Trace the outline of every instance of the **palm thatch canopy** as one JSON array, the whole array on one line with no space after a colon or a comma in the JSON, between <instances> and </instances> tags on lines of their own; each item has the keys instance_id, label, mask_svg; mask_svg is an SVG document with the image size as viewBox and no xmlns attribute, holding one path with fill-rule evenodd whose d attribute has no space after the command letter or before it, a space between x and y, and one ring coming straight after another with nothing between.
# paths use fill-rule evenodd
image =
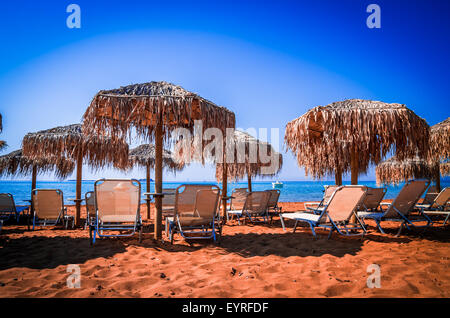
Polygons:
<instances>
[{"instance_id":1,"label":"palm thatch canopy","mask_svg":"<svg viewBox=\"0 0 450 318\"><path fill-rule=\"evenodd\" d=\"M130 166L139 165L145 167L149 166L150 168L154 168L156 155L155 146L151 144L143 144L129 151L129 162ZM174 158L172 154L169 150L163 149L163 166L173 171L178 171L184 169L184 164L177 162Z\"/></svg>"},{"instance_id":2,"label":"palm thatch canopy","mask_svg":"<svg viewBox=\"0 0 450 318\"><path fill-rule=\"evenodd\" d=\"M61 160L60 158L53 157L49 158L31 159L28 157L24 156L22 150L17 150L5 155L0 156L0 176L5 176L9 175L13 176L18 175L27 175L32 174L33 167L36 167L39 173L45 173L54 170L57 177L63 179L69 176L74 171L75 167L74 161L65 159Z\"/></svg>"},{"instance_id":3,"label":"palm thatch canopy","mask_svg":"<svg viewBox=\"0 0 450 318\"><path fill-rule=\"evenodd\" d=\"M210 128L218 128L224 133L226 129L235 127L235 118L234 113L223 107L218 106L194 93L188 91L179 86L170 83L153 81L147 83L130 85L111 90L102 90L94 97L83 118L83 128L87 134L105 134L115 138L124 137L131 134L131 128L135 129L138 135L147 138L150 142L155 140L155 188L156 192L155 199L156 212L155 219L155 239L160 239L162 235L162 169L163 163L162 155L164 138L170 141L171 133L178 128L185 128L193 133L196 119L201 121L202 130Z\"/></svg>"},{"instance_id":4,"label":"palm thatch canopy","mask_svg":"<svg viewBox=\"0 0 450 318\"><path fill-rule=\"evenodd\" d=\"M336 172L342 173L352 170L352 184L356 174L356 182L358 172L366 171L370 164L378 164L389 151L395 150L395 154L400 160L413 157L417 154L421 157L426 157L428 149L429 137L429 128L425 120L418 116L404 105L395 103L390 104L385 102L357 99L351 99L332 103L326 106L318 106L310 110L305 114L287 124L285 134L285 143L296 155L298 164L305 167L305 173L317 178Z\"/></svg>"},{"instance_id":5,"label":"palm thatch canopy","mask_svg":"<svg viewBox=\"0 0 450 318\"><path fill-rule=\"evenodd\" d=\"M104 137L101 135L93 135L87 136L82 133L82 127L79 123L66 126L62 126L27 134L22 140L23 151L26 156L34 159L38 159L47 156L54 156L62 158L70 158L76 161L81 150L83 157L92 168L100 168L113 163L115 167L125 169L128 165L128 144L121 139L115 139Z\"/></svg>"},{"instance_id":6,"label":"palm thatch canopy","mask_svg":"<svg viewBox=\"0 0 450 318\"><path fill-rule=\"evenodd\" d=\"M283 158L281 154L275 151L273 147L268 143L259 140L247 133L242 131L234 130L234 162L227 164L228 179L236 181L243 178L247 175L249 177L259 176L268 177L276 175L281 169L283 162ZM223 163L216 163L216 178L218 182L222 182L223 172ZM275 157L278 161L278 165L276 162L272 162ZM262 160L263 158L267 158L267 160Z\"/></svg>"},{"instance_id":7,"label":"palm thatch canopy","mask_svg":"<svg viewBox=\"0 0 450 318\"><path fill-rule=\"evenodd\" d=\"M2 140L0 140L0 150L1 150L7 146L6 142ZM0 113L0 131L1 133L3 129L2 120L2 116Z\"/></svg>"},{"instance_id":8,"label":"palm thatch canopy","mask_svg":"<svg viewBox=\"0 0 450 318\"><path fill-rule=\"evenodd\" d=\"M445 120L431 127L430 132L430 155L434 160L439 161L445 160L450 158L450 117Z\"/></svg>"},{"instance_id":9,"label":"palm thatch canopy","mask_svg":"<svg viewBox=\"0 0 450 318\"><path fill-rule=\"evenodd\" d=\"M176 128L181 127L193 129L195 120L202 120L203 128L215 127L223 130L235 127L235 114L224 107L218 106L194 93L190 92L179 86L163 81L158 82L153 81L148 83L128 85L117 89L99 91L92 101L84 115L84 127L88 132L107 133L112 136L117 137L126 136L131 127L135 127L138 134L144 136L153 141L157 124L162 124L164 135L168 138L171 131Z\"/></svg>"},{"instance_id":10,"label":"palm thatch canopy","mask_svg":"<svg viewBox=\"0 0 450 318\"><path fill-rule=\"evenodd\" d=\"M427 160L421 159L418 156L412 159L398 160L395 156L378 164L375 170L376 174L376 179L377 185L386 184L398 184L407 180L421 178L432 179L438 168L438 166L429 164Z\"/></svg>"}]
</instances>

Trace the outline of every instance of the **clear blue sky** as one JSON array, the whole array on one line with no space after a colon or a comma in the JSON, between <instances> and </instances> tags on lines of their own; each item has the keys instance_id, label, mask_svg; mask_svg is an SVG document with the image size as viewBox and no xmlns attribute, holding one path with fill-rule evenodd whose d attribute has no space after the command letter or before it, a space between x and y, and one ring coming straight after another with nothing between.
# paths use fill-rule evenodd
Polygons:
<instances>
[{"instance_id":1,"label":"clear blue sky","mask_svg":"<svg viewBox=\"0 0 450 318\"><path fill-rule=\"evenodd\" d=\"M449 61L450 1L356 1L161 1L16 1L2 2L0 13L0 36L2 43L0 54L0 110L4 118L4 130L1 136L10 146L3 153L19 148L22 137L28 132L78 122L97 90L114 88L124 85L155 80L165 80L182 86L234 111L237 119L237 126L243 128L280 128L280 151L285 152L282 142L285 124L315 106L349 98L361 98L404 103L432 125L449 117ZM195 165L176 175L166 174L165 180L213 180L214 168ZM304 171L298 167L292 154L288 151L279 180L305 180ZM69 29L66 25L66 6L76 2L81 8L81 29ZM371 2L381 6L381 29L369 29L366 25L366 8ZM93 173L86 167L83 172L86 178L124 175L108 169ZM136 169L127 176L144 177L144 172ZM374 179L372 170L362 179ZM51 179L51 175L41 178Z\"/></svg>"}]
</instances>

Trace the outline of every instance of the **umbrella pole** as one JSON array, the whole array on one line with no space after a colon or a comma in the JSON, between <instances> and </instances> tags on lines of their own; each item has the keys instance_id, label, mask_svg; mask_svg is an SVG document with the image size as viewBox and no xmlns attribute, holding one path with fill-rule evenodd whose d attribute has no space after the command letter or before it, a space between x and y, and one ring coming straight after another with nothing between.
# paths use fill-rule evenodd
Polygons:
<instances>
[{"instance_id":1,"label":"umbrella pole","mask_svg":"<svg viewBox=\"0 0 450 318\"><path fill-rule=\"evenodd\" d=\"M80 147L77 158L77 165L76 186L76 198L75 202L76 206L76 210L75 225L78 226L80 225L81 207L81 192L82 174L83 156L83 152L81 148L82 147Z\"/></svg>"},{"instance_id":2,"label":"umbrella pole","mask_svg":"<svg viewBox=\"0 0 450 318\"><path fill-rule=\"evenodd\" d=\"M435 180L437 190L438 194L441 190L440 179L440 171L439 167L440 169L439 165L436 170L434 178Z\"/></svg>"},{"instance_id":3,"label":"umbrella pole","mask_svg":"<svg viewBox=\"0 0 450 318\"><path fill-rule=\"evenodd\" d=\"M37 179L37 169L36 165L33 165L32 171L32 175L31 190L36 189ZM31 193L31 208L30 206L31 212L30 210L31 217L34 217L34 210L32 198L32 191Z\"/></svg>"},{"instance_id":4,"label":"umbrella pole","mask_svg":"<svg viewBox=\"0 0 450 318\"><path fill-rule=\"evenodd\" d=\"M149 193L150 193L150 165L148 164L146 168L146 192ZM147 220L150 220L150 202L149 198L146 199L147 211Z\"/></svg>"},{"instance_id":5,"label":"umbrella pole","mask_svg":"<svg viewBox=\"0 0 450 318\"><path fill-rule=\"evenodd\" d=\"M248 186L248 192L252 192L252 187L251 176L249 172L248 167L245 169L247 170Z\"/></svg>"},{"instance_id":6,"label":"umbrella pole","mask_svg":"<svg viewBox=\"0 0 450 318\"><path fill-rule=\"evenodd\" d=\"M357 147L353 147L351 153L351 184L353 185L357 185L358 183L358 172L359 168L358 165L358 158L356 148Z\"/></svg>"},{"instance_id":7,"label":"umbrella pole","mask_svg":"<svg viewBox=\"0 0 450 318\"><path fill-rule=\"evenodd\" d=\"M342 173L339 168L335 172L335 184L339 186L343 185L342 184Z\"/></svg>"},{"instance_id":8,"label":"umbrella pole","mask_svg":"<svg viewBox=\"0 0 450 318\"><path fill-rule=\"evenodd\" d=\"M36 189L37 173L37 168L34 164L33 166L32 171L32 177L31 190Z\"/></svg>"},{"instance_id":9,"label":"umbrella pole","mask_svg":"<svg viewBox=\"0 0 450 318\"><path fill-rule=\"evenodd\" d=\"M162 160L163 134L162 119L161 117L156 126L155 137L155 173L155 193L157 194L162 193ZM156 210L155 221L155 239L158 240L162 238L162 197L159 195L155 195L155 206Z\"/></svg>"},{"instance_id":10,"label":"umbrella pole","mask_svg":"<svg viewBox=\"0 0 450 318\"><path fill-rule=\"evenodd\" d=\"M222 224L226 224L226 217L227 201L223 198L227 197L227 192L228 194L227 187L227 182L228 170L227 172L228 166L226 162L226 143L224 139L223 144L223 149L222 178L222 201L223 209Z\"/></svg>"}]
</instances>

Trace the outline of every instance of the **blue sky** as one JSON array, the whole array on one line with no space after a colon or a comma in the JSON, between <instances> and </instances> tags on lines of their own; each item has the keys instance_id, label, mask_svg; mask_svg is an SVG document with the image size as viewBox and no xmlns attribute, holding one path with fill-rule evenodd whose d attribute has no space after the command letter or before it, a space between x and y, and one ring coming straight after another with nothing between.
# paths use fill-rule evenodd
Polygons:
<instances>
[{"instance_id":1,"label":"blue sky","mask_svg":"<svg viewBox=\"0 0 450 318\"><path fill-rule=\"evenodd\" d=\"M3 153L17 149L27 132L78 122L97 90L114 88L124 85L155 80L165 80L182 86L234 111L240 128L280 128L279 142L285 163L278 179L283 180L305 180L304 171L296 165L293 155L285 150L282 142L285 124L315 106L349 98L364 98L405 104L432 125L449 117L449 29L450 1L356 1L170 1L75 1L13 1L2 3L0 14L0 36L3 43L0 52L0 110L4 118L4 130L1 136L10 146ZM175 175L165 174L165 180L213 180L214 167L194 165ZM81 6L81 29L69 29L66 25L66 8L71 2ZM366 7L373 2L381 7L381 29L368 29ZM126 176L111 169L93 172L85 166L84 177L91 179L107 176ZM134 169L128 176L143 177L144 171ZM375 179L372 168L362 179ZM40 179L53 179L52 174Z\"/></svg>"}]
</instances>

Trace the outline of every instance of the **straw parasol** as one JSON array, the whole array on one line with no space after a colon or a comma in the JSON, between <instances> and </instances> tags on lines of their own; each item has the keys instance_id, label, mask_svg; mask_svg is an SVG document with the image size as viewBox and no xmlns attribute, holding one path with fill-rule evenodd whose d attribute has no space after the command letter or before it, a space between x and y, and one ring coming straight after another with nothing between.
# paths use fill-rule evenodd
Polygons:
<instances>
[{"instance_id":1,"label":"straw parasol","mask_svg":"<svg viewBox=\"0 0 450 318\"><path fill-rule=\"evenodd\" d=\"M259 140L247 133L242 131L235 130L234 132L233 139L235 152L234 153L233 163L228 163L228 179L234 180L236 181L247 176L248 182L248 191L251 192L252 188L251 177L258 176L267 177L276 175L281 170L282 164L282 155L274 150L270 144ZM223 164L216 164L216 178L218 182L221 182L223 177ZM262 159L267 157L267 160Z\"/></svg>"},{"instance_id":2,"label":"straw parasol","mask_svg":"<svg viewBox=\"0 0 450 318\"><path fill-rule=\"evenodd\" d=\"M431 127L430 132L430 154L431 162L433 162L437 165L440 162L440 172L439 174L439 170L436 171L434 177L438 191L440 191L440 173L445 176L450 175L449 161L450 159L450 117L445 120Z\"/></svg>"},{"instance_id":3,"label":"straw parasol","mask_svg":"<svg viewBox=\"0 0 450 318\"><path fill-rule=\"evenodd\" d=\"M370 164L378 164L389 151L395 150L395 154L399 160L415 156L426 157L428 149L429 135L429 128L425 120L418 116L404 105L395 103L390 104L382 102L358 99L351 99L323 106L319 106L312 109L302 116L288 123L286 127L285 138L285 143L296 155L298 164L305 167L306 174L310 174L315 178L320 178L327 174L334 172L337 184L342 184L342 174L351 170L351 184L358 184L358 174L367 170Z\"/></svg>"},{"instance_id":4,"label":"straw parasol","mask_svg":"<svg viewBox=\"0 0 450 318\"><path fill-rule=\"evenodd\" d=\"M74 124L66 126L62 126L27 134L23 139L22 144L23 154L32 159L36 159L48 157L69 158L76 162L77 167L76 196L76 224L80 225L81 199L82 166L84 159L92 167L97 169L105 166L114 163L114 167L126 169L128 165L128 146L126 142L121 139L117 139L107 138L100 135L95 135L87 136L82 133L82 128L80 124Z\"/></svg>"},{"instance_id":5,"label":"straw parasol","mask_svg":"<svg viewBox=\"0 0 450 318\"><path fill-rule=\"evenodd\" d=\"M194 131L194 120L201 120L203 129L214 127L218 128L225 132L226 128L235 128L235 118L234 113L223 107L218 106L194 93L188 91L181 87L170 83L153 81L147 83L130 85L111 90L103 90L97 93L84 115L84 127L88 133L106 133L113 137L125 136L130 133L130 129L134 128L139 135L147 138L150 142L154 141L156 154L155 163L155 204L156 208L155 229L155 238L160 239L162 235L162 204L162 165L163 139L169 141L172 130L183 127ZM226 194L226 189L222 190Z\"/></svg>"},{"instance_id":6,"label":"straw parasol","mask_svg":"<svg viewBox=\"0 0 450 318\"><path fill-rule=\"evenodd\" d=\"M421 178L430 179L433 177L436 172L437 166L429 164L426 160L416 157L411 159L399 160L395 157L389 159L384 161L377 165L375 170L376 174L376 179L377 185L386 184L398 184L401 182L411 179Z\"/></svg>"},{"instance_id":7,"label":"straw parasol","mask_svg":"<svg viewBox=\"0 0 450 318\"><path fill-rule=\"evenodd\" d=\"M130 168L134 166L134 165L138 165L146 168L146 182L147 192L150 192L150 169L155 167L156 155L156 150L154 145L150 144L143 144L129 151L129 160ZM169 150L163 149L163 166L170 170L174 172L184 169L184 164L176 162L173 157L171 152ZM147 219L150 219L150 200L147 199Z\"/></svg>"},{"instance_id":8,"label":"straw parasol","mask_svg":"<svg viewBox=\"0 0 450 318\"><path fill-rule=\"evenodd\" d=\"M15 175L32 175L32 183L31 190L36 188L37 173L45 173L54 170L58 179L63 179L70 175L74 170L75 164L72 160L53 157L54 158L43 158L31 159L23 155L22 150L17 150L5 155L0 156L0 176Z\"/></svg>"}]
</instances>

